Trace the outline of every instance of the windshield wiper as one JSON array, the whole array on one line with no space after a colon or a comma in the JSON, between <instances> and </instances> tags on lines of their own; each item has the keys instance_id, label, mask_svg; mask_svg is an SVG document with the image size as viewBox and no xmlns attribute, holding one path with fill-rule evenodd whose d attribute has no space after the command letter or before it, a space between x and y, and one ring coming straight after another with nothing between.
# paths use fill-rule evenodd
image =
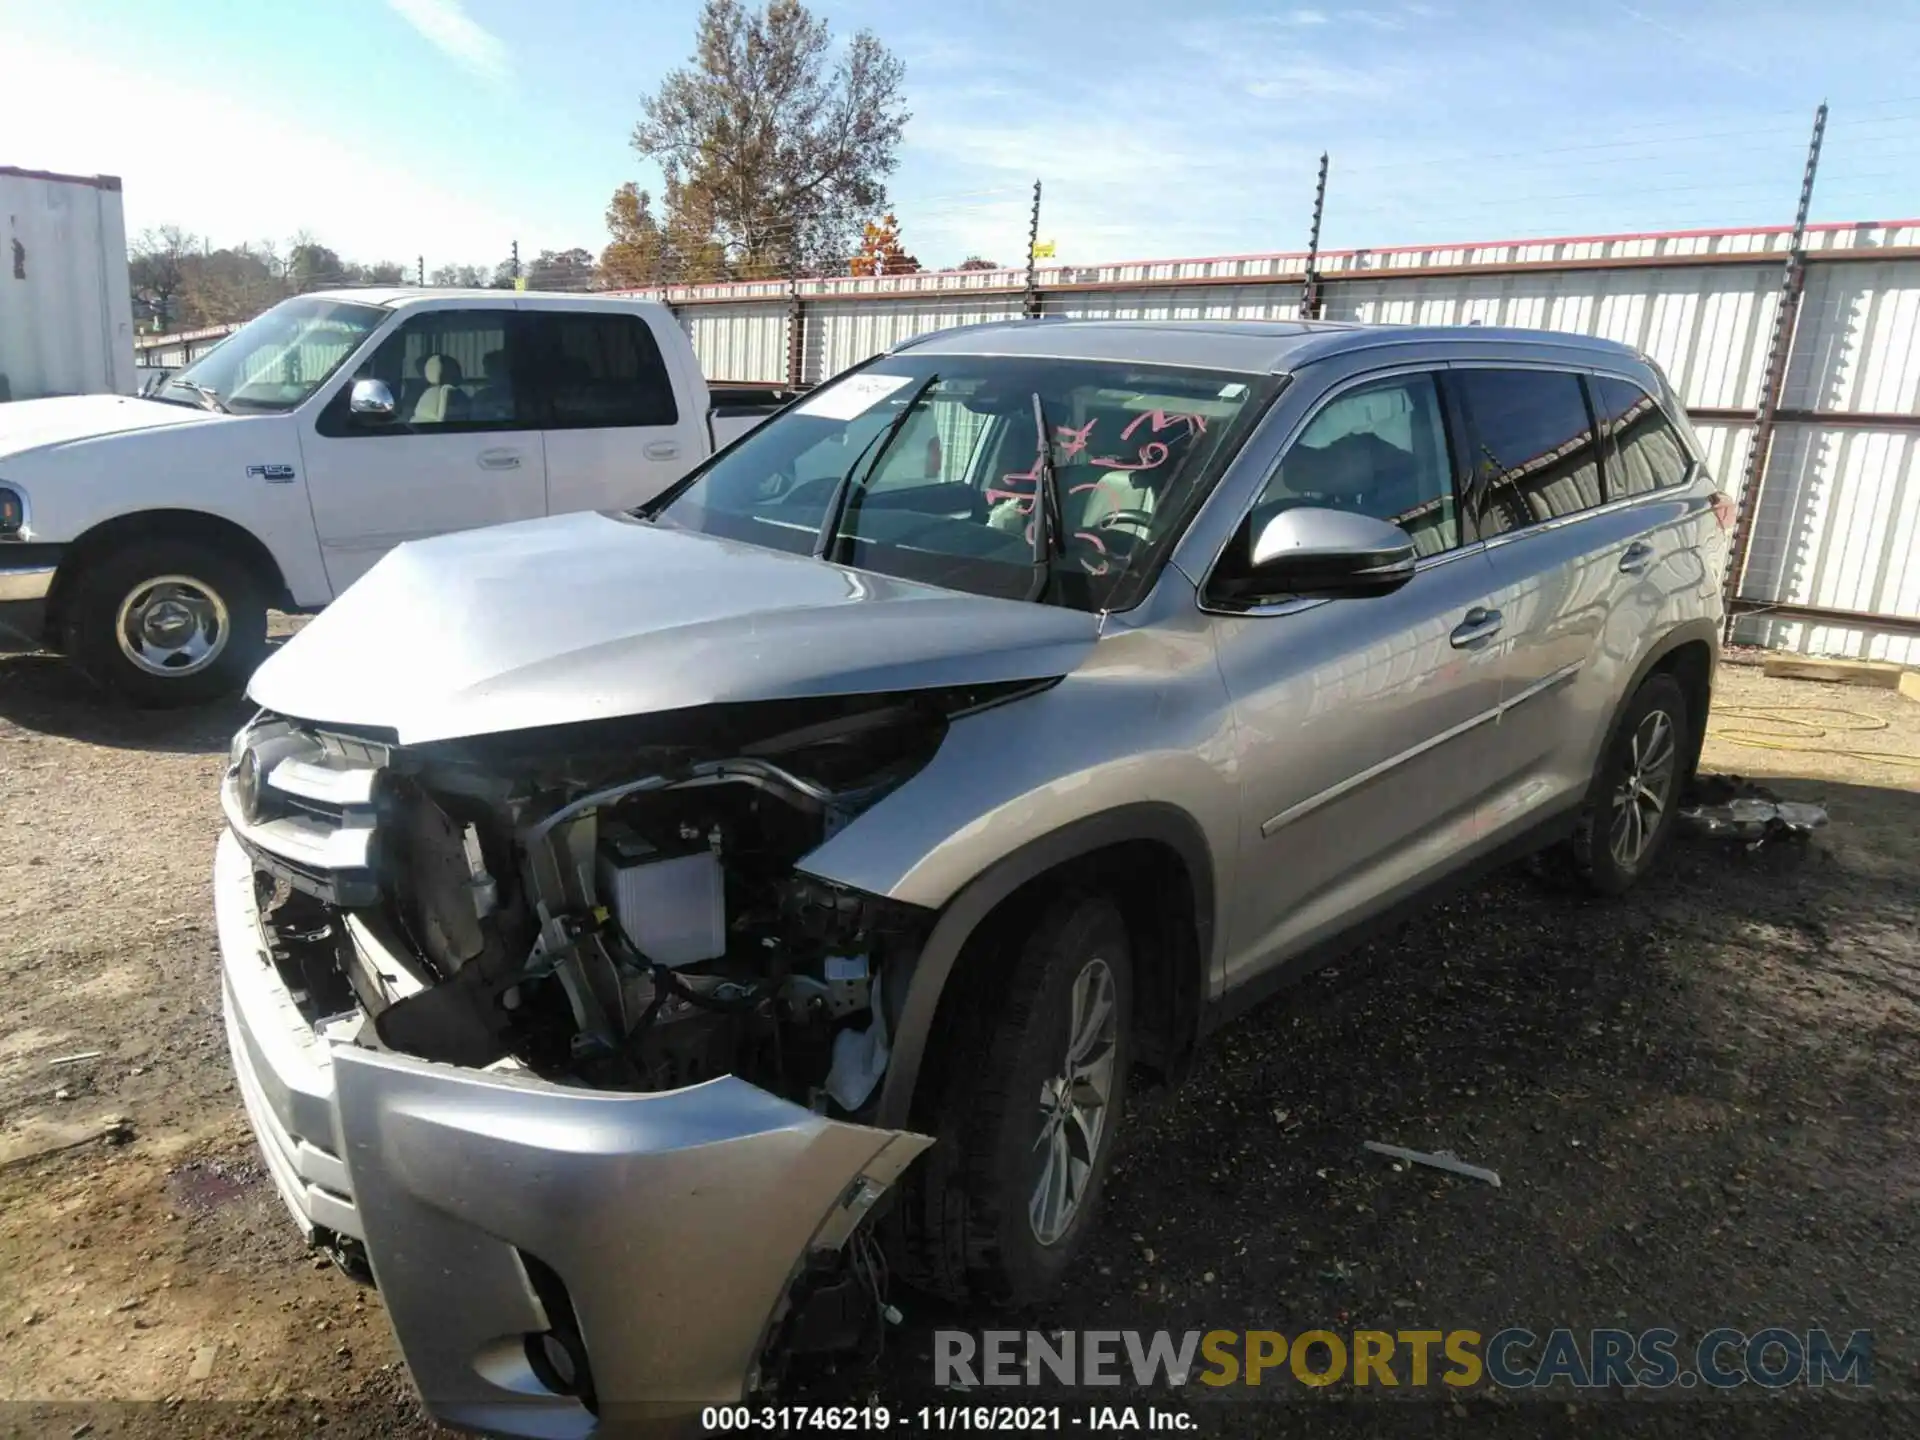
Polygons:
<instances>
[{"instance_id":1,"label":"windshield wiper","mask_svg":"<svg viewBox=\"0 0 1920 1440\"><path fill-rule=\"evenodd\" d=\"M812 552L814 558L832 560L840 538L839 527L857 476L863 481L877 468L891 444L923 397L939 381L937 373L931 375L910 393L901 409L884 430L868 443L842 476L829 497Z\"/></svg>"},{"instance_id":2,"label":"windshield wiper","mask_svg":"<svg viewBox=\"0 0 1920 1440\"><path fill-rule=\"evenodd\" d=\"M1038 438L1038 452L1035 469L1033 564L1036 572L1035 592L1029 599L1038 600L1046 594L1051 579L1053 558L1065 552L1064 526L1057 476L1052 457L1051 432L1039 391L1032 393L1032 405Z\"/></svg>"},{"instance_id":3,"label":"windshield wiper","mask_svg":"<svg viewBox=\"0 0 1920 1440\"><path fill-rule=\"evenodd\" d=\"M216 391L210 387L184 378L171 377L163 388L178 386L189 391L196 396L203 408L223 413L231 413Z\"/></svg>"}]
</instances>

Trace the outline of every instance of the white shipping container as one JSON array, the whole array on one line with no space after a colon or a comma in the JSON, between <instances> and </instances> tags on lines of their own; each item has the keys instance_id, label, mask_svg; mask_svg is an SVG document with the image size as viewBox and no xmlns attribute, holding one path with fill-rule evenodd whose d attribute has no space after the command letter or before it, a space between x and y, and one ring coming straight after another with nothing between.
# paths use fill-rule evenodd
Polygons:
<instances>
[{"instance_id":1,"label":"white shipping container","mask_svg":"<svg viewBox=\"0 0 1920 1440\"><path fill-rule=\"evenodd\" d=\"M133 393L136 387L126 239L120 180L109 176L75 177L0 166L0 400L94 393Z\"/></svg>"}]
</instances>

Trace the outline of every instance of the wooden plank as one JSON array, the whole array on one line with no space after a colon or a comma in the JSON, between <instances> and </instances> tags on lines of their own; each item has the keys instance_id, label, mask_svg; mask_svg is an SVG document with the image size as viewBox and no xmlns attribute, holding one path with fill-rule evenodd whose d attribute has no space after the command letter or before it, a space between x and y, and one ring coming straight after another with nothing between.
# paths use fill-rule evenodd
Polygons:
<instances>
[{"instance_id":1,"label":"wooden plank","mask_svg":"<svg viewBox=\"0 0 1920 1440\"><path fill-rule=\"evenodd\" d=\"M1902 688L1902 677L1911 673L1890 662L1806 657L1786 655L1768 655L1762 663L1763 673L1772 677L1810 680L1892 690Z\"/></svg>"}]
</instances>

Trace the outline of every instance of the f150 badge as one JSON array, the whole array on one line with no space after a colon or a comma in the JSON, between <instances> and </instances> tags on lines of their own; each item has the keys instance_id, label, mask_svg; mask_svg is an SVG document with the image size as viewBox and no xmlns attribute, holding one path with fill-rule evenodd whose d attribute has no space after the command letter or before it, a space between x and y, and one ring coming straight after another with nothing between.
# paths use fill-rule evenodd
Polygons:
<instances>
[{"instance_id":1,"label":"f150 badge","mask_svg":"<svg viewBox=\"0 0 1920 1440\"><path fill-rule=\"evenodd\" d=\"M296 477L295 469L291 464L274 463L249 465L247 469L248 478L259 478L269 483L292 483Z\"/></svg>"}]
</instances>

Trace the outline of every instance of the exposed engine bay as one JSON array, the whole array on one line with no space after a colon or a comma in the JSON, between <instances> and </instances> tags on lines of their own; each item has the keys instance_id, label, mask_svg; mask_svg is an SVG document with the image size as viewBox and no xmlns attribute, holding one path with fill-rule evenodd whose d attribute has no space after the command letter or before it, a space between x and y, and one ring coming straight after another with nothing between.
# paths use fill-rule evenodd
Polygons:
<instances>
[{"instance_id":1,"label":"exposed engine bay","mask_svg":"<svg viewBox=\"0 0 1920 1440\"><path fill-rule=\"evenodd\" d=\"M933 917L918 908L842 888L799 872L795 863L912 775L935 751L952 717L1031 689L1031 685L734 705L401 749L377 735L333 733L263 713L237 737L224 795L237 835L253 860L278 964L315 1027L359 1014L358 1042L462 1067L521 1066L546 1079L613 1090L666 1091L730 1073L823 1114L855 1115L873 1100L887 1065L890 1011Z\"/></svg>"}]
</instances>

